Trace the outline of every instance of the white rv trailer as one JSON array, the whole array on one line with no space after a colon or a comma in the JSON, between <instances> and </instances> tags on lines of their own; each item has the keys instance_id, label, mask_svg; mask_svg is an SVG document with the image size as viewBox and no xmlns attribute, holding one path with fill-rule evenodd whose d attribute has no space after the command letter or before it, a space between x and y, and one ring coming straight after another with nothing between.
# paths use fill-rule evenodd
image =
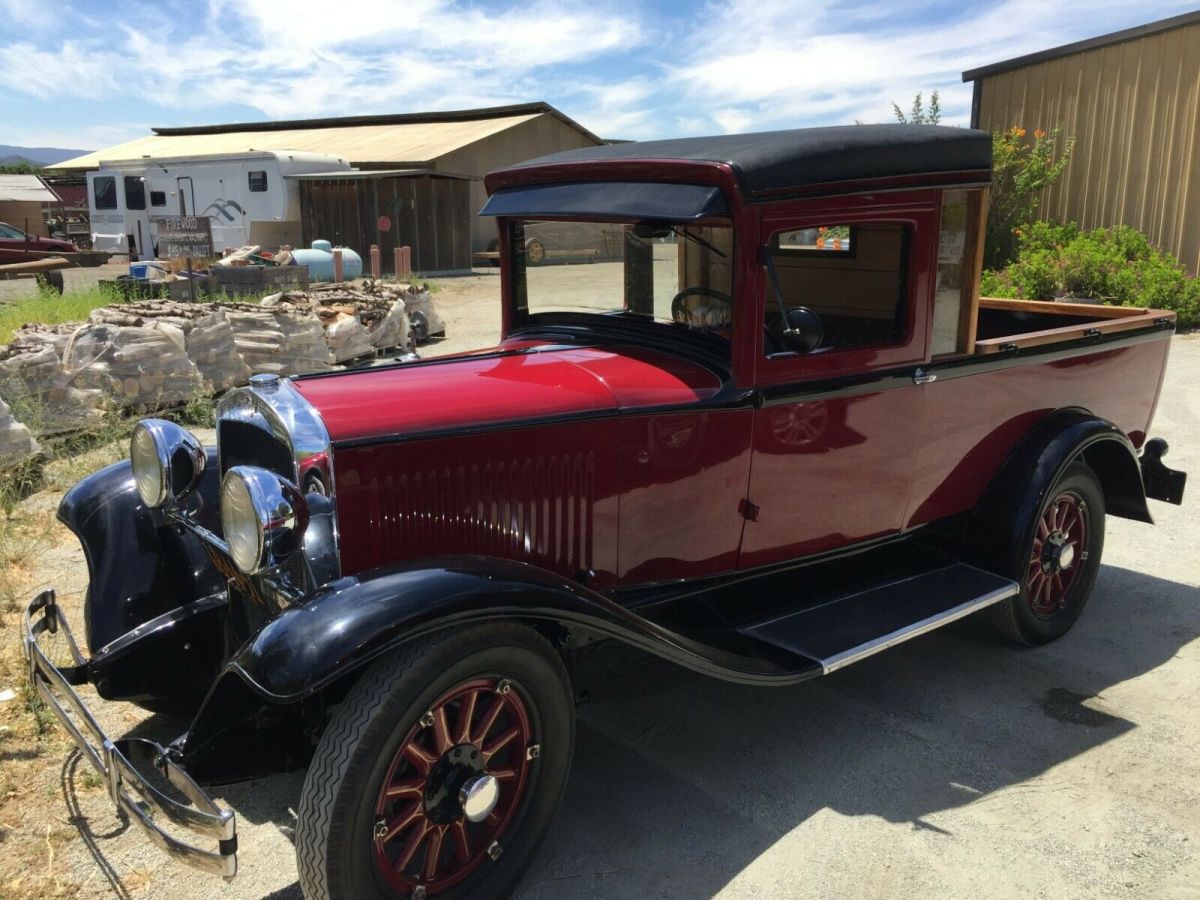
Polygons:
<instances>
[{"instance_id":1,"label":"white rv trailer","mask_svg":"<svg viewBox=\"0 0 1200 900\"><path fill-rule=\"evenodd\" d=\"M131 259L154 259L156 255L156 229L151 220L157 216L194 215L211 217L214 252L251 244L274 246L284 243L299 245L301 238L299 187L292 176L353 170L346 160L330 154L289 151L249 152L220 155L101 161L99 170L88 174L88 196L93 249L130 255Z\"/></svg>"}]
</instances>

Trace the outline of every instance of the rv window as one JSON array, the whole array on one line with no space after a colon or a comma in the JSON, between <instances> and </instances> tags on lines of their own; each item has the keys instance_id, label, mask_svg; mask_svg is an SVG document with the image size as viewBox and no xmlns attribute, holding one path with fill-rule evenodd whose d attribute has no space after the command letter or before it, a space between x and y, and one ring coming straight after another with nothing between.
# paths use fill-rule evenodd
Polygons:
<instances>
[{"instance_id":1,"label":"rv window","mask_svg":"<svg viewBox=\"0 0 1200 900\"><path fill-rule=\"evenodd\" d=\"M143 180L136 176L125 176L124 181L126 208L130 210L144 210L146 206L145 188Z\"/></svg>"},{"instance_id":2,"label":"rv window","mask_svg":"<svg viewBox=\"0 0 1200 900\"><path fill-rule=\"evenodd\" d=\"M263 192L267 191L267 174L265 170L248 171L249 189L250 192Z\"/></svg>"},{"instance_id":3,"label":"rv window","mask_svg":"<svg viewBox=\"0 0 1200 900\"><path fill-rule=\"evenodd\" d=\"M117 208L115 178L110 176L93 178L93 198L95 208L99 210L109 210Z\"/></svg>"},{"instance_id":4,"label":"rv window","mask_svg":"<svg viewBox=\"0 0 1200 900\"><path fill-rule=\"evenodd\" d=\"M150 205L153 207L164 207L166 204L166 195L164 191L150 191Z\"/></svg>"}]
</instances>

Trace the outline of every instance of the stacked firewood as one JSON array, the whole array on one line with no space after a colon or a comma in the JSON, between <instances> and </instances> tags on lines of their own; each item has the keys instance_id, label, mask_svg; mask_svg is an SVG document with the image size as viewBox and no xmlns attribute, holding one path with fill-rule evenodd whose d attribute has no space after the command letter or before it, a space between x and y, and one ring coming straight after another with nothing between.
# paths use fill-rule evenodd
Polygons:
<instances>
[{"instance_id":1,"label":"stacked firewood","mask_svg":"<svg viewBox=\"0 0 1200 900\"><path fill-rule=\"evenodd\" d=\"M38 346L11 346L0 349L0 395L19 408L23 422L40 435L58 434L89 427L102 417L102 395L100 391L83 389L75 385L60 356L51 342L45 342Z\"/></svg>"},{"instance_id":2,"label":"stacked firewood","mask_svg":"<svg viewBox=\"0 0 1200 900\"><path fill-rule=\"evenodd\" d=\"M104 390L118 407L152 409L187 403L203 391L203 380L196 366L188 357L182 331L169 327L121 326L100 322L83 325L72 336L63 356L64 365L76 385Z\"/></svg>"},{"instance_id":3,"label":"stacked firewood","mask_svg":"<svg viewBox=\"0 0 1200 900\"><path fill-rule=\"evenodd\" d=\"M245 383L252 372L238 351L235 334L223 307L215 303L188 303L166 300L149 300L93 310L89 317L92 323L122 326L155 328L182 342L187 356L195 365L210 391L221 392L235 385Z\"/></svg>"},{"instance_id":4,"label":"stacked firewood","mask_svg":"<svg viewBox=\"0 0 1200 900\"><path fill-rule=\"evenodd\" d=\"M39 448L28 427L15 419L9 406L0 398L0 468L7 468L20 463L38 453Z\"/></svg>"},{"instance_id":5,"label":"stacked firewood","mask_svg":"<svg viewBox=\"0 0 1200 900\"><path fill-rule=\"evenodd\" d=\"M315 316L300 310L243 304L225 304L224 308L235 333L236 348L252 372L285 375L331 371L335 360L328 347L320 320Z\"/></svg>"},{"instance_id":6,"label":"stacked firewood","mask_svg":"<svg viewBox=\"0 0 1200 900\"><path fill-rule=\"evenodd\" d=\"M344 283L317 285L306 291L289 291L269 296L261 302L265 305L303 310L318 316L326 330L326 339L337 361L342 362L373 354L376 350L409 347L409 323L405 304L410 290L407 286L368 281L354 284Z\"/></svg>"}]
</instances>

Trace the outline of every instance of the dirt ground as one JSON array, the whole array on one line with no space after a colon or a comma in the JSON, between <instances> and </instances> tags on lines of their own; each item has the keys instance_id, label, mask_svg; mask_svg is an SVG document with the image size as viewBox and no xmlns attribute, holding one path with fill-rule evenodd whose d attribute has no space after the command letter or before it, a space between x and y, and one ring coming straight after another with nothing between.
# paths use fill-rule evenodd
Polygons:
<instances>
[{"instance_id":1,"label":"dirt ground","mask_svg":"<svg viewBox=\"0 0 1200 900\"><path fill-rule=\"evenodd\" d=\"M969 619L817 681L786 689L749 689L716 682L618 646L602 646L583 659L578 674L591 699L579 711L576 757L565 800L549 836L516 895L521 900L582 900L586 898L856 898L866 896L1200 898L1200 566L1196 484L1184 507L1154 503L1155 527L1110 518L1103 566L1087 613L1067 638L1037 650L1012 648ZM303 772L219 790L238 817L241 872L230 885L173 863L112 812L104 789L70 751L56 725L40 723L25 709L16 654L17 618L10 608L0 615L0 689L13 688L16 697L0 703L0 897L299 898L291 837ZM18 509L32 536L47 536L4 579L24 592L54 582L76 611L87 579L75 540L48 521L61 492L46 490ZM1177 336L1153 433L1169 439L1171 465L1197 473L1200 467L1200 335ZM498 332L499 277L487 272L442 282L434 298L449 326L447 339L424 350L426 356L494 342ZM99 708L108 729L169 739L187 724L111 703Z\"/></svg>"}]
</instances>

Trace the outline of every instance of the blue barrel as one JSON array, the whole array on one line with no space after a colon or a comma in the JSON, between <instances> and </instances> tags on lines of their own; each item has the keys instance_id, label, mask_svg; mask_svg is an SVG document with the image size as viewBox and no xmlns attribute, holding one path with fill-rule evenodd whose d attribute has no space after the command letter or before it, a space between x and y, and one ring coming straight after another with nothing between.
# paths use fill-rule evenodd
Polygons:
<instances>
[{"instance_id":1,"label":"blue barrel","mask_svg":"<svg viewBox=\"0 0 1200 900\"><path fill-rule=\"evenodd\" d=\"M308 267L310 280L314 282L332 282L334 277L332 246L328 240L314 240L311 248L294 250L292 255L296 263ZM343 260L343 279L348 280L359 277L363 270L362 258L350 248L340 248Z\"/></svg>"}]
</instances>

